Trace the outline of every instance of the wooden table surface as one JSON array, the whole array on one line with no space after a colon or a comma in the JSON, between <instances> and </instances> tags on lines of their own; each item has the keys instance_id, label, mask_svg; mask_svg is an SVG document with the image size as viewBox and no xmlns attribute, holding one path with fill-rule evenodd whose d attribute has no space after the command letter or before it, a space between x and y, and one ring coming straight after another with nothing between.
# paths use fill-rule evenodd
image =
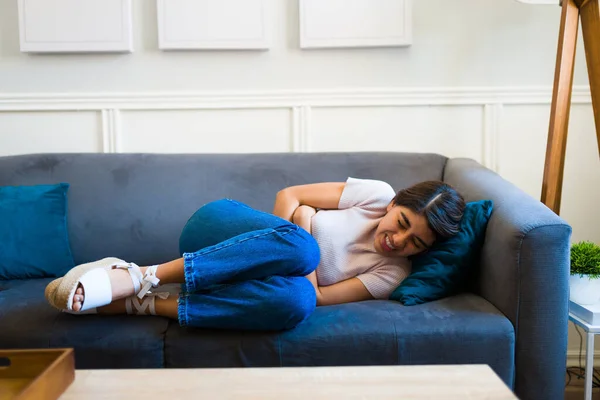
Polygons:
<instances>
[{"instance_id":1,"label":"wooden table surface","mask_svg":"<svg viewBox=\"0 0 600 400\"><path fill-rule=\"evenodd\" d=\"M63 395L60 400L107 399L145 400L152 399L277 399L342 399L365 398L380 399L440 399L472 400L493 399L517 399L509 389L487 365L450 365L446 366L377 366L355 367L249 368L199 369L141 369L119 370L77 370L75 381Z\"/></svg>"}]
</instances>

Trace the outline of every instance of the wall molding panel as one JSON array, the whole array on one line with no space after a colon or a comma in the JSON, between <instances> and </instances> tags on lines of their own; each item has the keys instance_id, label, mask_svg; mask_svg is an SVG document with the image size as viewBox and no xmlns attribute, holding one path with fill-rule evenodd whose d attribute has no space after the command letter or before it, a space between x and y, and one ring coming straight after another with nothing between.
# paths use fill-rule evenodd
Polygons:
<instances>
[{"instance_id":1,"label":"wall molding panel","mask_svg":"<svg viewBox=\"0 0 600 400\"><path fill-rule=\"evenodd\" d=\"M495 104L486 104L484 107L484 125L482 133L483 134L482 159L482 164L488 168L493 170L499 173L499 166L497 154L498 139L499 133L499 121L502 113L503 103L497 103Z\"/></svg>"},{"instance_id":2,"label":"wall molding panel","mask_svg":"<svg viewBox=\"0 0 600 400\"><path fill-rule=\"evenodd\" d=\"M0 93L0 113L39 112L47 113L71 111L95 111L101 114L100 144L103 152L113 153L132 150L132 144L122 145L129 132L123 126L123 119L140 111L159 119L175 112L194 111L220 113L229 112L233 118L256 113L263 113L247 120L258 125L261 118L273 118L273 122L254 130L260 132L268 130L271 139L287 135L291 152L321 151L315 136L319 122L312 117L318 110L320 117L329 110L339 113L348 108L350 119L353 109L360 108L369 116L370 110L393 109L411 107L423 108L425 113L452 107L459 108L470 107L470 114L465 114L468 120L461 124L475 124L474 128L480 135L480 145L474 144L466 137L466 145L481 147L468 149L470 154L480 154L479 161L487 167L497 172L501 169L498 152L500 136L500 124L505 106L551 105L551 88L525 87L504 88L432 88L386 89L381 88L286 91L178 93L161 92L149 93L42 93L20 94ZM591 98L588 87L575 87L571 103L591 105ZM249 126L242 126L239 131L229 133L234 138L256 133ZM281 110L288 110L290 116L287 126L282 120ZM198 130L210 135L213 127L207 126ZM476 117L472 122L470 116L480 112L481 127ZM228 124L225 129L230 132L236 124ZM159 132L154 135L168 135L168 132ZM277 149L285 148L280 141ZM140 140L142 133L138 133L136 140ZM371 140L367 135L363 140ZM381 150L389 150L384 145ZM363 141L360 137L354 141Z\"/></svg>"},{"instance_id":3,"label":"wall molding panel","mask_svg":"<svg viewBox=\"0 0 600 400\"><path fill-rule=\"evenodd\" d=\"M120 143L120 134L121 128L120 111L115 109L101 109L102 117L102 131L103 153L112 153L119 152L121 148Z\"/></svg>"}]
</instances>

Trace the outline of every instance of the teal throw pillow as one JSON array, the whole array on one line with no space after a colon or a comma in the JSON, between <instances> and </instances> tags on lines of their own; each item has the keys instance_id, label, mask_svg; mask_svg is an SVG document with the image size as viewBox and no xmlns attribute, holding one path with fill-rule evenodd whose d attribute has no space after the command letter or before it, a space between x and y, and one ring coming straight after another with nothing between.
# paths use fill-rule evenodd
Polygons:
<instances>
[{"instance_id":1,"label":"teal throw pillow","mask_svg":"<svg viewBox=\"0 0 600 400\"><path fill-rule=\"evenodd\" d=\"M67 194L70 184L64 183L49 185L19 186L8 186L0 187L0 279L26 279L62 276L74 266L68 235L67 224Z\"/></svg>"},{"instance_id":2,"label":"teal throw pillow","mask_svg":"<svg viewBox=\"0 0 600 400\"><path fill-rule=\"evenodd\" d=\"M493 203L490 199L467 203L461 225L459 233L453 237L438 242L425 253L412 257L412 272L390 296L390 299L400 301L406 306L416 305L440 299L464 291L474 273L479 260L479 256L484 241L487 224L492 212Z\"/></svg>"}]
</instances>

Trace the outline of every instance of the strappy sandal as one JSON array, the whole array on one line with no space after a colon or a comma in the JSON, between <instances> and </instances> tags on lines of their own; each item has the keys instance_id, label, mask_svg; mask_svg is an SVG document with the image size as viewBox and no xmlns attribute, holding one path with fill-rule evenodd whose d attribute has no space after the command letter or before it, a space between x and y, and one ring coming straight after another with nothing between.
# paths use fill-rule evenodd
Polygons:
<instances>
[{"instance_id":1,"label":"strappy sandal","mask_svg":"<svg viewBox=\"0 0 600 400\"><path fill-rule=\"evenodd\" d=\"M156 266L149 267L143 276L141 272L139 266L134 263L129 263L117 258L104 258L104 259L74 267L63 277L50 282L45 289L45 296L47 300L53 307L75 313L79 313L112 303L112 291L108 271L116 268L125 269L129 272L134 288L134 292L140 299L146 295L152 287L157 287L160 280L156 276ZM79 311L73 311L73 298L80 283L84 289L84 301Z\"/></svg>"},{"instance_id":2,"label":"strappy sandal","mask_svg":"<svg viewBox=\"0 0 600 400\"><path fill-rule=\"evenodd\" d=\"M160 292L156 293L148 293L143 299L133 296L126 298L126 311L128 315L156 315L155 302L157 297L164 300L169 297L170 293L166 292Z\"/></svg>"},{"instance_id":3,"label":"strappy sandal","mask_svg":"<svg viewBox=\"0 0 600 400\"><path fill-rule=\"evenodd\" d=\"M157 315L156 313L155 304L156 298L167 299L171 293L168 292L159 292L155 293L148 293L141 299L135 295L125 298L126 314L131 315ZM91 308L82 311L76 312L75 311L63 310L62 311L69 314L80 315L97 314L97 308Z\"/></svg>"}]
</instances>

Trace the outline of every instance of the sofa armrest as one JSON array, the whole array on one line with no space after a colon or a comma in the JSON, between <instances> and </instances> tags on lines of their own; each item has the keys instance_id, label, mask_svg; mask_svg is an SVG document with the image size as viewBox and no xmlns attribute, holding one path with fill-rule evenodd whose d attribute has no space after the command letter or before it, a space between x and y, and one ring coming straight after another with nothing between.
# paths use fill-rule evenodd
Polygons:
<instances>
[{"instance_id":1,"label":"sofa armrest","mask_svg":"<svg viewBox=\"0 0 600 400\"><path fill-rule=\"evenodd\" d=\"M494 209L486 231L486 237L481 257L478 285L479 294L490 302L508 317L515 328L515 374L514 389L520 399L555 399L564 398L564 380L566 364L568 313L571 226L538 200L533 198L497 174L470 159L448 159L444 173L444 181L452 185L464 195L467 201L490 199L494 201Z\"/></svg>"}]
</instances>

